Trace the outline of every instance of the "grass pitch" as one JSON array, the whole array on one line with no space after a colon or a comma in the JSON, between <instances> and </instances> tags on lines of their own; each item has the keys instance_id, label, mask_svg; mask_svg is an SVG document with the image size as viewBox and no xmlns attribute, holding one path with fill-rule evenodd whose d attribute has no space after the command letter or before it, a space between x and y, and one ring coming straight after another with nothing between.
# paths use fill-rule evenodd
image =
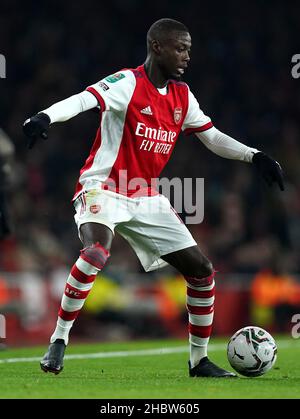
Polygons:
<instances>
[{"instance_id":1,"label":"grass pitch","mask_svg":"<svg viewBox=\"0 0 300 419\"><path fill-rule=\"evenodd\" d=\"M57 376L40 371L39 362L47 347L39 347L19 349L10 349L0 352L0 398L5 399L15 398L20 399L26 398L55 399L67 398L124 399L193 399L216 398L300 398L300 340L286 338L277 339L278 349L278 359L272 370L262 377L252 378L242 377L230 380L222 379L190 378L187 373L188 347L186 341L176 341L172 340L119 343L83 344L77 345L71 343L67 349L64 371ZM224 368L231 370L226 357L226 340L211 339L209 358Z\"/></svg>"}]
</instances>

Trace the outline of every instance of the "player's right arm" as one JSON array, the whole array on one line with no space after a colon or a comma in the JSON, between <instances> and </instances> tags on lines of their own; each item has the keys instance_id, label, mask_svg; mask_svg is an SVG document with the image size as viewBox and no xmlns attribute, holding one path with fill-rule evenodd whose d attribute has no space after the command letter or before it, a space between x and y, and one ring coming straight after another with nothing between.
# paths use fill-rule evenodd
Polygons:
<instances>
[{"instance_id":1,"label":"player's right arm","mask_svg":"<svg viewBox=\"0 0 300 419\"><path fill-rule=\"evenodd\" d=\"M42 111L25 121L23 125L23 130L25 134L30 139L27 147L32 148L38 138L48 139L48 134L49 128L51 123L66 121L85 111L98 107L100 108L101 112L107 111L123 112L125 111L135 87L135 78L133 74L130 70L125 70L109 76L102 80L90 86L84 91L59 102Z\"/></svg>"},{"instance_id":2,"label":"player's right arm","mask_svg":"<svg viewBox=\"0 0 300 419\"><path fill-rule=\"evenodd\" d=\"M66 99L56 103L25 121L23 125L23 130L25 134L30 140L28 144L28 148L32 148L39 137L46 139L48 138L48 134L49 128L51 123L67 121L80 113L94 108L98 106L98 101L94 95L87 91L83 91Z\"/></svg>"}]
</instances>

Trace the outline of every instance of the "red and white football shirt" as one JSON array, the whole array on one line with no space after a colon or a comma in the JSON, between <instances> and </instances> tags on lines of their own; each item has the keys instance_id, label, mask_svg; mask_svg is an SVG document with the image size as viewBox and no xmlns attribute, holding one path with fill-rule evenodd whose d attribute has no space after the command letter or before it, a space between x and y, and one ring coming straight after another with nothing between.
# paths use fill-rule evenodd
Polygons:
<instances>
[{"instance_id":1,"label":"red and white football shirt","mask_svg":"<svg viewBox=\"0 0 300 419\"><path fill-rule=\"evenodd\" d=\"M168 161L173 150L179 134L182 130L187 134L203 131L213 126L211 120L201 110L197 101L185 83L172 80L168 82L167 93L163 96L148 79L143 64L135 69L126 69L105 78L99 82L86 89L98 99L100 107L100 125L90 154L81 171L74 198L83 190L103 188L128 196L141 196L154 195L158 193L153 185Z\"/></svg>"}]
</instances>

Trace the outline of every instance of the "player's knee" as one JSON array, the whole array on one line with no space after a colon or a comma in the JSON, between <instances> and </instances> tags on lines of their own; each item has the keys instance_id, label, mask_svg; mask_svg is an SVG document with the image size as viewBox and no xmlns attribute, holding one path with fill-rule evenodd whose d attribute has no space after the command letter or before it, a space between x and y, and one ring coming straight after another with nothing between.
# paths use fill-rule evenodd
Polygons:
<instances>
[{"instance_id":1,"label":"player's knee","mask_svg":"<svg viewBox=\"0 0 300 419\"><path fill-rule=\"evenodd\" d=\"M197 266L192 275L187 276L185 274L185 278L188 283L195 286L208 286L212 284L214 280L214 275L215 271L211 262L207 260L205 260L205 261Z\"/></svg>"},{"instance_id":2,"label":"player's knee","mask_svg":"<svg viewBox=\"0 0 300 419\"><path fill-rule=\"evenodd\" d=\"M102 246L98 242L94 244L86 247L80 251L81 255L80 255L83 260L100 270L104 267L110 255L109 251Z\"/></svg>"},{"instance_id":3,"label":"player's knee","mask_svg":"<svg viewBox=\"0 0 300 419\"><path fill-rule=\"evenodd\" d=\"M202 259L204 260L199 261L193 270L193 274L192 276L196 278L204 278L209 277L213 274L214 270L212 263L208 260L206 259Z\"/></svg>"},{"instance_id":4,"label":"player's knee","mask_svg":"<svg viewBox=\"0 0 300 419\"><path fill-rule=\"evenodd\" d=\"M208 260L207 260L203 262L202 267L203 276L205 277L209 277L214 273L214 269L212 263Z\"/></svg>"}]
</instances>

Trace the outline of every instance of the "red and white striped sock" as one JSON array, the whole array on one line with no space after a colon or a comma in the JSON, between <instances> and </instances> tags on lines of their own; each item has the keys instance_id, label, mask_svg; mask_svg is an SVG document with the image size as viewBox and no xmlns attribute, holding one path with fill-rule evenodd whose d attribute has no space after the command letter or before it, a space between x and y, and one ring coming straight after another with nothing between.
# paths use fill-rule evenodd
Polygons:
<instances>
[{"instance_id":1,"label":"red and white striped sock","mask_svg":"<svg viewBox=\"0 0 300 419\"><path fill-rule=\"evenodd\" d=\"M214 310L215 289L214 274L206 278L196 279L198 278L185 277L187 284L187 307L189 318L189 327L190 357L191 367L196 366L202 358L207 356L207 348L212 329Z\"/></svg>"},{"instance_id":2,"label":"red and white striped sock","mask_svg":"<svg viewBox=\"0 0 300 419\"><path fill-rule=\"evenodd\" d=\"M57 339L64 339L66 346L68 343L70 330L75 320L80 312L89 293L92 287L97 274L104 266L109 256L109 252L97 243L97 244L82 250L81 255L73 266L67 281L58 314L58 318L56 328L50 339L51 344Z\"/></svg>"}]
</instances>

